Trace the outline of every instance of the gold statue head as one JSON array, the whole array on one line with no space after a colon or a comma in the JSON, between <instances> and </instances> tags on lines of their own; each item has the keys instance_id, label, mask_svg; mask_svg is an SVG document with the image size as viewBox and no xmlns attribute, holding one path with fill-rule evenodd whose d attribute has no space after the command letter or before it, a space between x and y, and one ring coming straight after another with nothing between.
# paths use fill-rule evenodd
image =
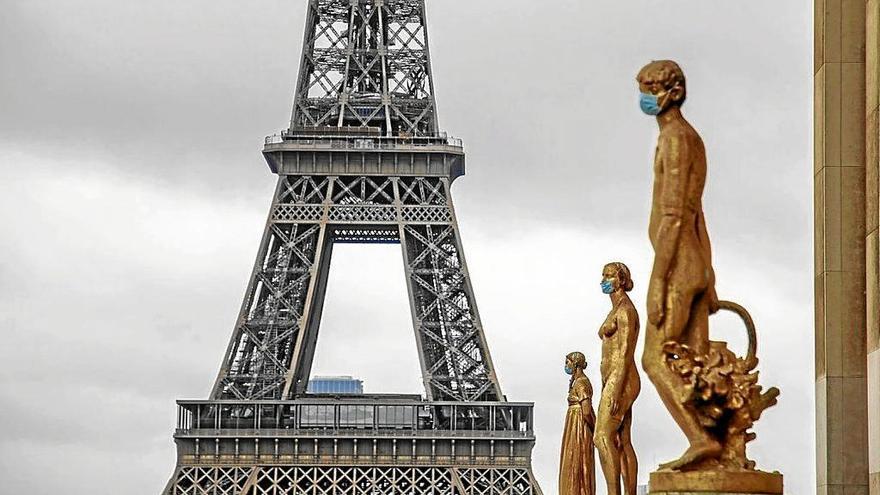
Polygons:
<instances>
[{"instance_id":1,"label":"gold statue head","mask_svg":"<svg viewBox=\"0 0 880 495\"><path fill-rule=\"evenodd\" d=\"M669 60L658 60L645 65L639 72L636 79L639 85L639 89L642 94L642 110L651 115L658 115L670 108L678 108L683 104L686 98L686 85L684 73L676 62ZM645 106L645 99L653 101L653 105Z\"/></svg>"},{"instance_id":2,"label":"gold statue head","mask_svg":"<svg viewBox=\"0 0 880 495\"><path fill-rule=\"evenodd\" d=\"M570 375L574 374L575 370L583 370L586 368L587 364L585 356L583 353L576 351L570 353L566 355L565 362L565 369L566 373Z\"/></svg>"},{"instance_id":3,"label":"gold statue head","mask_svg":"<svg viewBox=\"0 0 880 495\"><path fill-rule=\"evenodd\" d=\"M603 269L601 285L604 293L611 294L621 289L626 292L632 291L634 284L631 277L629 268L622 262L612 262L605 265Z\"/></svg>"}]
</instances>

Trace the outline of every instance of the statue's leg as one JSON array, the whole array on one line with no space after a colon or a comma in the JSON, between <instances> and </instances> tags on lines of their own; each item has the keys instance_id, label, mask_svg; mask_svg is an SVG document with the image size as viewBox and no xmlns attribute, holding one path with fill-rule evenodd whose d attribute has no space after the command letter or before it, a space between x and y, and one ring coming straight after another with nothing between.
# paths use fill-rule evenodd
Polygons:
<instances>
[{"instance_id":1,"label":"statue's leg","mask_svg":"<svg viewBox=\"0 0 880 495\"><path fill-rule=\"evenodd\" d=\"M702 426L693 410L687 408L682 398L684 383L682 378L667 367L660 339L666 341L670 340L680 343L688 343L687 327L695 308L697 290L678 290L676 282L685 287L689 281L677 281L672 277L669 285L665 317L660 329L648 324L647 333L658 332L650 343L646 334L645 358L642 359L646 372L657 390L665 406L690 442L690 447L680 459L661 465L662 469L679 469L704 459L717 456L720 452L721 446ZM647 360L649 349L652 356Z\"/></svg>"},{"instance_id":2,"label":"statue's leg","mask_svg":"<svg viewBox=\"0 0 880 495\"><path fill-rule=\"evenodd\" d=\"M600 404L594 437L594 442L598 451L600 463L606 482L608 495L620 495L620 489L621 455L619 445L618 434L622 423L619 419L612 417L610 409L610 401L605 401L604 396Z\"/></svg>"},{"instance_id":3,"label":"statue's leg","mask_svg":"<svg viewBox=\"0 0 880 495\"><path fill-rule=\"evenodd\" d=\"M632 411L630 410L624 417L619 431L621 462L620 460L623 491L625 495L636 495L637 486L638 464L636 454L631 439Z\"/></svg>"}]
</instances>

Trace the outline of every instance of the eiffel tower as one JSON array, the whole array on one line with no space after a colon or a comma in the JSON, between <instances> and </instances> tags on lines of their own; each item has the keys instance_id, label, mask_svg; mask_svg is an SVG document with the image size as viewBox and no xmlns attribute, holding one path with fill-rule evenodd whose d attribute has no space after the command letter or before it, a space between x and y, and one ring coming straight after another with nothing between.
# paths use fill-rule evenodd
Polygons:
<instances>
[{"instance_id":1,"label":"eiffel tower","mask_svg":"<svg viewBox=\"0 0 880 495\"><path fill-rule=\"evenodd\" d=\"M542 494L531 471L531 454L534 443L532 403L507 402L497 379L474 298L450 193L451 183L465 172L462 143L438 130L424 0L308 0L305 34L290 128L266 139L263 154L272 172L279 176L265 230L240 313L209 400L179 400L176 432L177 466L163 493L171 495L389 494L436 495ZM408 293L426 396L382 394L349 396L306 393L316 344L333 246L338 243L399 243L402 247Z\"/></svg>"}]
</instances>

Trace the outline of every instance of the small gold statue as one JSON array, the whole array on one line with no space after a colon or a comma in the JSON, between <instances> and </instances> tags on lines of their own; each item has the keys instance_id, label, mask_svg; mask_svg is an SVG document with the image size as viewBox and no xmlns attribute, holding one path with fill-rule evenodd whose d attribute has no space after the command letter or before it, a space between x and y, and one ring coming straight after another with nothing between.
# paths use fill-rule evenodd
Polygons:
<instances>
[{"instance_id":1,"label":"small gold statue","mask_svg":"<svg viewBox=\"0 0 880 495\"><path fill-rule=\"evenodd\" d=\"M719 300L715 291L715 275L712 265L710 244L702 207L702 194L706 179L707 166L704 145L699 135L682 115L681 108L686 96L685 76L679 66L672 60L650 62L637 75L640 92L640 106L645 113L656 116L659 132L654 165L654 184L649 233L655 256L647 297L648 318L643 359L643 367L666 407L689 441L689 447L680 458L660 466L662 472L652 473L651 491L698 491L682 489L659 489L660 479L691 479L702 492L711 487L730 487L716 491L744 491L749 487L760 493L782 493L782 476L755 471L745 454L745 443L755 437L747 431L766 408L775 404L779 390L772 388L763 394L757 384L755 331L748 313L740 306ZM749 356L740 359L727 349L726 343L710 341L708 319L719 309L733 310L746 322L750 337ZM663 471L690 472L688 477L672 475Z\"/></svg>"},{"instance_id":2,"label":"small gold statue","mask_svg":"<svg viewBox=\"0 0 880 495\"><path fill-rule=\"evenodd\" d=\"M602 390L594 438L607 487L607 495L620 495L622 477L624 493L628 495L636 495L637 485L638 461L631 441L632 407L640 391L640 380L634 357L634 353L639 331L639 315L627 293L634 287L628 266L619 262L613 262L606 265L603 269L601 286L604 293L610 296L613 307L599 330L599 337L602 341L602 359L601 364Z\"/></svg>"},{"instance_id":3,"label":"small gold statue","mask_svg":"<svg viewBox=\"0 0 880 495\"><path fill-rule=\"evenodd\" d=\"M580 352L570 352L565 359L565 373L571 375L567 400L568 404L563 433L560 461L559 484L559 495L595 495L595 469L593 435L595 419L592 403L593 387L584 372L587 364L585 356Z\"/></svg>"}]
</instances>

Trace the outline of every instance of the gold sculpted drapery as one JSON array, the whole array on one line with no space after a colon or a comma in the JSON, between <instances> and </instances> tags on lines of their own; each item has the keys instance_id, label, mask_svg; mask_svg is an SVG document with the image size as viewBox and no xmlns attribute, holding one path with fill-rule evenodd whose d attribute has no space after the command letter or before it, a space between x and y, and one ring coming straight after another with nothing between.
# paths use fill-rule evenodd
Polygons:
<instances>
[{"instance_id":1,"label":"gold sculpted drapery","mask_svg":"<svg viewBox=\"0 0 880 495\"><path fill-rule=\"evenodd\" d=\"M592 385L583 370L586 366L585 356L579 352L573 352L566 357L566 368L572 372L567 400L568 404L564 426L560 461L559 484L559 495L595 495L595 478L593 433L595 418L592 403Z\"/></svg>"}]
</instances>

